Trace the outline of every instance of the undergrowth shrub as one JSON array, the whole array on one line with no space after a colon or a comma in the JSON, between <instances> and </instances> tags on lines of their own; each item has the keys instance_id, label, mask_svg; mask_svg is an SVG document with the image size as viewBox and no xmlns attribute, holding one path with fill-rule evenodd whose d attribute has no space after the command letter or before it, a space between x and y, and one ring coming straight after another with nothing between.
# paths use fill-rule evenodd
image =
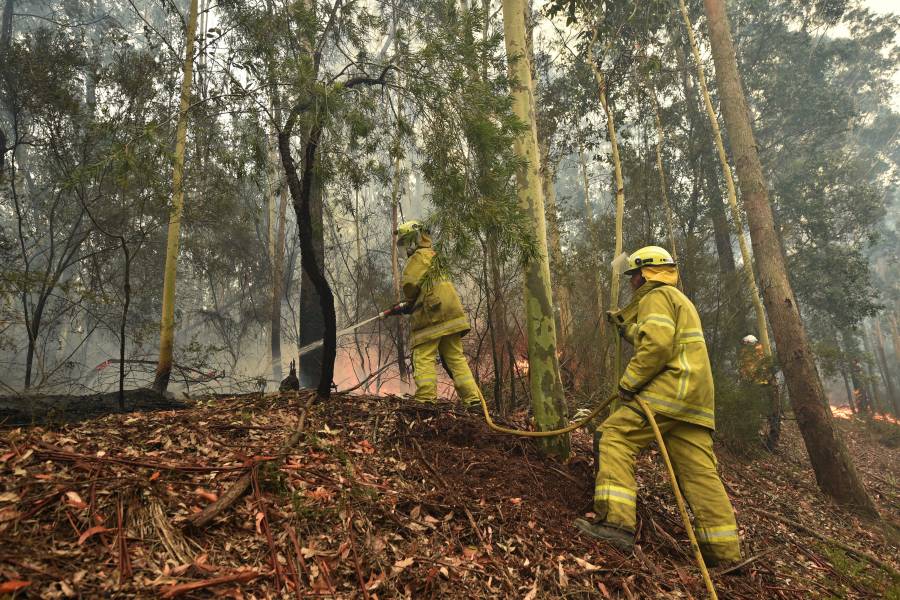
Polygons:
<instances>
[{"instance_id":1,"label":"undergrowth shrub","mask_svg":"<svg viewBox=\"0 0 900 600\"><path fill-rule=\"evenodd\" d=\"M744 454L752 454L762 448L760 440L760 430L764 423L768 410L768 399L765 387L740 381L733 373L715 373L716 437L732 450Z\"/></svg>"}]
</instances>

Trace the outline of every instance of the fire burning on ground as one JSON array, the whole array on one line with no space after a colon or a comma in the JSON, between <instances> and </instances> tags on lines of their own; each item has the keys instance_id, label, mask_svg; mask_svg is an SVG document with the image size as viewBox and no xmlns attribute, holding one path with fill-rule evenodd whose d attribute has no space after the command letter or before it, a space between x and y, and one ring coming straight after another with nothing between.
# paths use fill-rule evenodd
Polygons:
<instances>
[{"instance_id":1,"label":"fire burning on ground","mask_svg":"<svg viewBox=\"0 0 900 600\"><path fill-rule=\"evenodd\" d=\"M849 420L857 416L851 408L850 406L844 405L839 406L830 406L833 417ZM896 418L889 415L875 413L871 415L871 418L875 420L891 423L900 425L900 421Z\"/></svg>"}]
</instances>

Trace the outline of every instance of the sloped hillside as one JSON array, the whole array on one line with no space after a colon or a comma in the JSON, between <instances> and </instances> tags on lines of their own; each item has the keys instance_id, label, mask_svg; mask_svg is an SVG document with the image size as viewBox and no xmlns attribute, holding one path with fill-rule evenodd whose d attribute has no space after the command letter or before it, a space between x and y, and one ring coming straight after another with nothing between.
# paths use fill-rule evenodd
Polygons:
<instances>
[{"instance_id":1,"label":"sloped hillside","mask_svg":"<svg viewBox=\"0 0 900 600\"><path fill-rule=\"evenodd\" d=\"M638 550L632 558L579 536L570 521L590 510L592 489L589 435L579 432L573 437L577 456L565 465L540 457L531 442L491 433L479 418L446 404L427 408L397 397L338 396L326 404L311 405L307 393L211 399L186 410L117 415L58 429L26 428L4 430L0 449L0 589L19 597L370 598L703 598L706 592L687 549L686 537L655 449L643 453L637 470L640 484ZM896 527L900 513L900 451L886 442L898 426L879 423L879 432L861 422L841 420L840 425L887 522L866 525L818 496L798 435L789 425L781 454L749 460L721 451L719 467L737 509L748 561L738 572L713 572L721 598L856 598L899 597L900 583L887 573L899 566ZM219 507L230 486L249 472L248 491L205 526L190 526L190 517L213 504ZM808 529L886 563L881 566L810 534ZM303 414L302 431L282 462L278 451L297 428Z\"/></svg>"}]
</instances>

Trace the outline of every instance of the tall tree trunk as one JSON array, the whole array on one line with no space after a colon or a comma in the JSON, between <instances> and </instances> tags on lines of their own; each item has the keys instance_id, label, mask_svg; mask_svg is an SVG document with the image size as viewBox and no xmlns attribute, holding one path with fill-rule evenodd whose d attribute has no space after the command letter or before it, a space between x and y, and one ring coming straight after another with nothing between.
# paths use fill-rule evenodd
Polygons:
<instances>
[{"instance_id":1,"label":"tall tree trunk","mask_svg":"<svg viewBox=\"0 0 900 600\"><path fill-rule=\"evenodd\" d=\"M119 240L122 247L124 263L123 276L124 280L123 287L123 300L122 315L120 323L119 374L119 381L118 404L121 411L125 411L124 394L125 368L126 354L126 330L128 315L130 304L131 287L130 276L131 256L124 235Z\"/></svg>"},{"instance_id":2,"label":"tall tree trunk","mask_svg":"<svg viewBox=\"0 0 900 600\"><path fill-rule=\"evenodd\" d=\"M281 202L282 214L286 198L282 193L285 188L281 182L278 168L277 137L269 140L267 172L268 185L267 190L267 225L268 251L271 281L270 320L270 362L272 378L276 386L282 380L281 349L281 268L283 260L283 243L279 244L279 234L283 232L283 222L279 217L279 194L282 194Z\"/></svg>"},{"instance_id":3,"label":"tall tree trunk","mask_svg":"<svg viewBox=\"0 0 900 600\"><path fill-rule=\"evenodd\" d=\"M306 139L302 164L303 174L299 177L290 148L290 138L298 114L294 112L289 118L284 130L278 134L279 149L294 207L297 222L303 272L301 286L301 319L300 346L325 338L321 349L305 355L301 365L308 364L306 374L308 386L311 374L319 373L317 392L320 398L330 398L336 352L336 319L333 294L324 271L324 244L317 241L322 239L321 195L313 191L320 188L316 171L316 153L322 129L317 125L313 126ZM318 301L318 306L311 303L311 297ZM304 288L308 292L304 303ZM301 386L305 381L300 376Z\"/></svg>"},{"instance_id":4,"label":"tall tree trunk","mask_svg":"<svg viewBox=\"0 0 900 600\"><path fill-rule=\"evenodd\" d=\"M644 72L645 81L654 110L656 130L655 157L660 187L660 195L663 202L666 219L667 232L673 260L678 264L678 256L674 231L675 227L673 210L668 196L667 183L662 154L662 149L664 142L664 134L656 88L648 75Z\"/></svg>"},{"instance_id":5,"label":"tall tree trunk","mask_svg":"<svg viewBox=\"0 0 900 600\"><path fill-rule=\"evenodd\" d=\"M889 399L890 404L895 415L900 415L900 402L894 380L894 370L890 368L885 351L883 335L881 329L879 319L872 319L873 328L872 326L875 351L876 351L876 361L882 376Z\"/></svg>"},{"instance_id":6,"label":"tall tree trunk","mask_svg":"<svg viewBox=\"0 0 900 600\"><path fill-rule=\"evenodd\" d=\"M710 33L710 42L723 109L725 122L734 155L749 222L751 239L760 274L766 307L772 321L780 361L799 428L803 436L820 489L840 503L866 515L877 517L878 513L859 477L842 438L836 430L803 323L800 316L775 229L772 212L751 126L749 109L744 96L725 8L724 0L704 0Z\"/></svg>"},{"instance_id":7,"label":"tall tree trunk","mask_svg":"<svg viewBox=\"0 0 900 600\"><path fill-rule=\"evenodd\" d=\"M767 390L770 400L770 408L768 418L768 429L766 435L766 446L773 451L780 439L781 421L781 402L774 371L771 368L773 353L769 337L766 315L760 293L753 270L753 262L744 235L742 215L738 205L734 180L725 149L716 114L713 108L699 51L684 0L679 0L679 5L697 69L699 83L725 180L728 192L727 196L742 258L746 285L751 298L756 316L759 339L766 357L770 363Z\"/></svg>"},{"instance_id":8,"label":"tall tree trunk","mask_svg":"<svg viewBox=\"0 0 900 600\"><path fill-rule=\"evenodd\" d=\"M878 376L875 372L877 366L873 369L872 361L877 361L873 346L864 323L861 328L861 335L863 342L863 346L867 356L871 356L872 360L865 360L866 368L866 383L873 403L874 409L882 414L888 413L888 407L879 392L878 385Z\"/></svg>"},{"instance_id":9,"label":"tall tree trunk","mask_svg":"<svg viewBox=\"0 0 900 600\"><path fill-rule=\"evenodd\" d=\"M490 236L487 241L487 257L490 274L487 289L490 296L490 321L492 336L492 353L494 358L495 376L494 388L495 402L500 413L505 415L508 408L512 408L515 391L515 378L511 373L510 386L511 397L510 402L503 402L503 374L506 369L506 359L509 337L506 316L506 308L496 240ZM510 360L514 360L510 352Z\"/></svg>"},{"instance_id":10,"label":"tall tree trunk","mask_svg":"<svg viewBox=\"0 0 900 600\"><path fill-rule=\"evenodd\" d=\"M565 348L567 339L571 333L572 314L571 309L571 294L561 248L561 238L559 228L559 216L556 197L555 181L556 171L555 166L550 163L548 144L540 143L542 174L542 188L546 204L546 217L551 269L552 274L556 276L553 280L559 315L559 323L558 336L560 347Z\"/></svg>"},{"instance_id":11,"label":"tall tree trunk","mask_svg":"<svg viewBox=\"0 0 900 600\"><path fill-rule=\"evenodd\" d=\"M716 248L720 271L730 276L736 272L736 265L730 235L729 227L721 197L721 191L714 163L716 157L703 150L701 156L706 194L710 211ZM675 53L685 96L687 108L686 113L693 131L698 132L698 137L702 137L709 133L707 128L703 124L699 112L699 100L689 72L684 49L681 44L675 44ZM741 312L740 317L742 322L741 331L746 329L745 320ZM689 39L685 35L685 43L689 45Z\"/></svg>"},{"instance_id":12,"label":"tall tree trunk","mask_svg":"<svg viewBox=\"0 0 900 600\"><path fill-rule=\"evenodd\" d=\"M272 295L271 302L270 345L272 372L273 380L277 383L281 381L283 373L282 369L281 346L281 317L282 301L284 294L284 261L286 226L286 210L288 203L288 191L286 186L282 185L279 191L280 196L277 217L277 226L274 238L274 250L272 266Z\"/></svg>"},{"instance_id":13,"label":"tall tree trunk","mask_svg":"<svg viewBox=\"0 0 900 600\"><path fill-rule=\"evenodd\" d=\"M190 102L193 65L193 57L198 10L198 0L191 0L185 36L185 53L180 101L179 116L176 131L176 142L173 163L173 190L167 241L162 304L160 350L153 389L161 393L166 391L170 378L173 358L175 297L179 248L180 229L184 200L183 180L188 113Z\"/></svg>"},{"instance_id":14,"label":"tall tree trunk","mask_svg":"<svg viewBox=\"0 0 900 600\"><path fill-rule=\"evenodd\" d=\"M391 217L392 224L391 255L392 282L395 300L399 303L403 300L398 251L398 233L401 190L401 166L399 136L398 141L395 145L394 175L392 184ZM395 334L397 349L397 358L398 370L401 381L405 383L409 382L409 375L406 360L405 339L402 319L395 319Z\"/></svg>"},{"instance_id":15,"label":"tall tree trunk","mask_svg":"<svg viewBox=\"0 0 900 600\"><path fill-rule=\"evenodd\" d=\"M506 49L510 72L516 83L512 93L514 114L528 129L515 140L515 152L526 163L516 176L520 205L532 216L538 253L525 267L525 302L529 355L529 375L533 409L537 426L541 431L562 427L567 421L567 412L559 370L555 321L554 317L546 236L545 209L540 177L540 161L535 120L531 71L527 56L523 0L503 0L502 5ZM561 457L568 456L570 449L569 435L547 438L543 445L544 451Z\"/></svg>"},{"instance_id":16,"label":"tall tree trunk","mask_svg":"<svg viewBox=\"0 0 900 600\"><path fill-rule=\"evenodd\" d=\"M615 189L616 208L615 225L615 240L614 259L618 258L623 252L624 189L624 183L613 112L609 104L607 94L607 83L603 72L595 59L593 48L598 36L598 29L596 25L593 29L592 38L588 46L588 61L597 82L599 99L606 115L607 131L611 148ZM623 371L622 356L622 340L613 327L608 329L613 338L615 352L614 359L614 382L618 381ZM615 266L611 272L609 310L617 310L619 306L621 275ZM613 409L617 408L618 401L614 401Z\"/></svg>"},{"instance_id":17,"label":"tall tree trunk","mask_svg":"<svg viewBox=\"0 0 900 600\"><path fill-rule=\"evenodd\" d=\"M900 369L900 330L898 326L896 314L892 312L890 316L891 324L891 330L892 342L894 353L894 369Z\"/></svg>"},{"instance_id":18,"label":"tall tree trunk","mask_svg":"<svg viewBox=\"0 0 900 600\"><path fill-rule=\"evenodd\" d=\"M318 140L308 142L301 166L304 174L304 194L308 194L305 181L309 181L308 195L304 198L308 213L305 225L310 237L310 245L306 251L301 245L300 262L304 265L303 256L304 251L313 253L317 262L322 256L321 271L324 280L325 242L322 203L322 190L316 173L318 161L315 156ZM304 266L300 282L300 347L322 340L325 335L325 316L321 310L322 300L319 290L310 271ZM298 357L297 374L301 387L311 387L320 382L326 357L324 345ZM315 262L315 269L319 269L319 264ZM296 198L294 202L296 208Z\"/></svg>"}]
</instances>

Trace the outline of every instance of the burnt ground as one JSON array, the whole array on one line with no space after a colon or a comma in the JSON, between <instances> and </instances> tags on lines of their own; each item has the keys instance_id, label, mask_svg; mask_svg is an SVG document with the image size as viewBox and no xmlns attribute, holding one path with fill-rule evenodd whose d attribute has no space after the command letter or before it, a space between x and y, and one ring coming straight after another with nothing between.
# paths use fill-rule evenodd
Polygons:
<instances>
[{"instance_id":1,"label":"burnt ground","mask_svg":"<svg viewBox=\"0 0 900 600\"><path fill-rule=\"evenodd\" d=\"M18 426L71 424L120 412L118 392L114 392L82 395L40 395L0 396L0 426ZM141 412L188 408L188 404L164 396L150 389L139 389L125 390L124 397L125 412Z\"/></svg>"},{"instance_id":2,"label":"burnt ground","mask_svg":"<svg viewBox=\"0 0 900 600\"><path fill-rule=\"evenodd\" d=\"M396 397L339 396L310 408L304 434L282 465L271 459L295 426L308 394L212 399L185 410L113 415L75 425L6 429L0 442L0 593L18 588L17 597L179 597L496 598L704 598L706 591L687 549L686 536L656 450L650 449L639 458L638 551L630 557L579 535L570 522L590 508L593 485L589 436L582 431L573 435L574 458L565 464L541 457L533 442L494 433L477 417L445 404L426 408ZM712 572L720 598L900 598L900 583L878 567L775 517L783 517L898 567L897 523L900 518L900 452L891 441L897 425L837 420L865 480L885 518L881 523L864 523L819 495L796 428L789 421L780 453L749 458L720 451L720 469L738 514L747 563L739 573ZM248 470L253 473L251 490L204 529L186 528L186 518L218 499L233 481Z\"/></svg>"}]
</instances>

